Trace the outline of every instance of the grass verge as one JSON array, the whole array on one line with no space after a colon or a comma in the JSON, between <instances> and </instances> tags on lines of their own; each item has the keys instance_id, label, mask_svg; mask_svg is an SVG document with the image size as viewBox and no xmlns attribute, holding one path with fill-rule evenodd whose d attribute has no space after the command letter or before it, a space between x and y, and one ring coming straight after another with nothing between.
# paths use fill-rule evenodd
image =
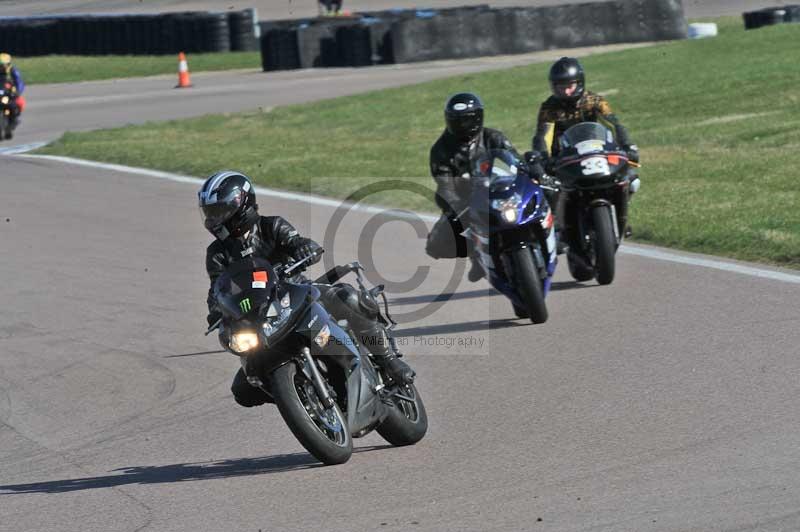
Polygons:
<instances>
[{"instance_id":1,"label":"grass verge","mask_svg":"<svg viewBox=\"0 0 800 532\"><path fill-rule=\"evenodd\" d=\"M148 76L162 74L177 73L177 54L164 56L68 56L56 55L14 59L14 63L20 69L27 84L57 83ZM187 56L191 72L214 71L248 68L260 68L260 52L230 52L224 53L190 54Z\"/></svg>"},{"instance_id":2,"label":"grass verge","mask_svg":"<svg viewBox=\"0 0 800 532\"><path fill-rule=\"evenodd\" d=\"M738 19L722 19L718 38L670 43L657 46L588 57L584 61L590 89L605 93L641 148L643 189L634 200L632 221L636 240L688 250L800 268L800 192L795 155L800 149L800 70L796 66L796 44L800 38L800 25L786 24L745 32ZM227 167L244 171L266 186L342 196L349 190L388 178L406 178L429 186L427 151L442 129L441 108L448 95L461 90L478 91L487 106L487 125L504 130L521 150L528 147L538 105L547 95L546 64L465 76L305 105L282 107L267 113L255 112L142 125L87 133L70 133L41 152L203 175ZM394 190L370 198L371 202L433 211L431 199L405 191Z\"/></svg>"}]
</instances>

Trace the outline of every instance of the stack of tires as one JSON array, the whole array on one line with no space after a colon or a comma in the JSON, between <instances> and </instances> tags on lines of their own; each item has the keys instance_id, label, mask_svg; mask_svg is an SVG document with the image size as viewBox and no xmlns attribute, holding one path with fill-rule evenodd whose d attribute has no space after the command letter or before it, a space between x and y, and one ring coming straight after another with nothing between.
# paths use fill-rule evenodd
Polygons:
<instances>
[{"instance_id":1,"label":"stack of tires","mask_svg":"<svg viewBox=\"0 0 800 532\"><path fill-rule=\"evenodd\" d=\"M258 50L258 40L254 9L240 12L226 13L192 12L149 15L28 17L0 19L0 48L18 56L31 56L53 54L95 55L140 55L171 54L179 52L224 52L232 50Z\"/></svg>"},{"instance_id":2,"label":"stack of tires","mask_svg":"<svg viewBox=\"0 0 800 532\"><path fill-rule=\"evenodd\" d=\"M550 49L657 40L683 39L687 37L687 26L680 0L613 0L588 3L529 8L490 9L487 5L431 10L393 10L362 13L356 19L317 19L273 24L266 28L262 25L261 49L265 71L296 68L351 66L438 60L521 53Z\"/></svg>"},{"instance_id":3,"label":"stack of tires","mask_svg":"<svg viewBox=\"0 0 800 532\"><path fill-rule=\"evenodd\" d=\"M745 29L753 29L776 24L790 22L800 22L800 5L790 5L790 6L767 8L755 11L743 13Z\"/></svg>"},{"instance_id":4,"label":"stack of tires","mask_svg":"<svg viewBox=\"0 0 800 532\"><path fill-rule=\"evenodd\" d=\"M286 20L282 21L260 22L260 43L263 71L289 70L300 68L300 63L298 45L298 26L305 21Z\"/></svg>"},{"instance_id":5,"label":"stack of tires","mask_svg":"<svg viewBox=\"0 0 800 532\"><path fill-rule=\"evenodd\" d=\"M233 11L228 13L227 19L230 37L230 50L235 51L255 51L259 49L259 43L260 29L258 23L256 8L251 8L240 11Z\"/></svg>"}]
</instances>

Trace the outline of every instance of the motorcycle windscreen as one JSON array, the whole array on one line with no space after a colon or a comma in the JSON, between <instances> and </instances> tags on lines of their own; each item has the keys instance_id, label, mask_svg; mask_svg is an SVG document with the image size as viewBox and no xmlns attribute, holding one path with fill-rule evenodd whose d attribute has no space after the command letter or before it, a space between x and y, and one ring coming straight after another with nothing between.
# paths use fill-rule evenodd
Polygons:
<instances>
[{"instance_id":1,"label":"motorcycle windscreen","mask_svg":"<svg viewBox=\"0 0 800 532\"><path fill-rule=\"evenodd\" d=\"M247 258L233 263L215 282L212 292L213 296L224 313L236 320L240 319L252 313L256 313L270 303L275 296L277 285L277 275L269 262L259 258Z\"/></svg>"},{"instance_id":2,"label":"motorcycle windscreen","mask_svg":"<svg viewBox=\"0 0 800 532\"><path fill-rule=\"evenodd\" d=\"M499 150L486 150L481 152L471 161L472 173L472 178L482 178L486 179L490 182L497 178L511 178L515 178L520 164L519 160L515 153L509 150L497 149Z\"/></svg>"},{"instance_id":3,"label":"motorcycle windscreen","mask_svg":"<svg viewBox=\"0 0 800 532\"><path fill-rule=\"evenodd\" d=\"M575 151L580 155L608 150L615 150L617 147L612 131L600 123L592 122L582 122L571 127L560 137L561 151Z\"/></svg>"}]
</instances>

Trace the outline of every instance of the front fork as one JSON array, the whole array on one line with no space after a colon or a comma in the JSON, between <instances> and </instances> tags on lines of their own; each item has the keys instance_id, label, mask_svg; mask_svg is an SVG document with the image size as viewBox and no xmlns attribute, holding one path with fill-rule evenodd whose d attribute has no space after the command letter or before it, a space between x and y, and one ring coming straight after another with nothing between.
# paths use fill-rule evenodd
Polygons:
<instances>
[{"instance_id":1,"label":"front fork","mask_svg":"<svg viewBox=\"0 0 800 532\"><path fill-rule=\"evenodd\" d=\"M306 377L310 379L320 400L326 408L332 408L336 402L331 395L327 384L323 378L312 356L308 347L304 347L301 351L302 362L302 370Z\"/></svg>"}]
</instances>

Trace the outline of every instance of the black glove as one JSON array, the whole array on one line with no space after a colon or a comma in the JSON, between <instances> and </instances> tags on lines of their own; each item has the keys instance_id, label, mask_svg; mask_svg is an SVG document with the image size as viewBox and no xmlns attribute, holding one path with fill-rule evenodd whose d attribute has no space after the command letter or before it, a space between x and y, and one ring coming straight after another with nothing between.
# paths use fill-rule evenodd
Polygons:
<instances>
[{"instance_id":1,"label":"black glove","mask_svg":"<svg viewBox=\"0 0 800 532\"><path fill-rule=\"evenodd\" d=\"M545 172L544 166L547 158L540 152L536 151L529 151L524 153L523 159L526 164L529 177L537 182L541 182Z\"/></svg>"},{"instance_id":2,"label":"black glove","mask_svg":"<svg viewBox=\"0 0 800 532\"><path fill-rule=\"evenodd\" d=\"M627 145L622 148L626 151L628 157L631 162L638 163L640 159L639 158L639 151L637 145Z\"/></svg>"},{"instance_id":3,"label":"black glove","mask_svg":"<svg viewBox=\"0 0 800 532\"><path fill-rule=\"evenodd\" d=\"M299 237L298 238L294 245L294 249L292 251L292 256L297 262L309 256L321 251L321 246L311 239ZM309 262L309 264L317 262L319 258L318 256L317 258Z\"/></svg>"}]
</instances>

